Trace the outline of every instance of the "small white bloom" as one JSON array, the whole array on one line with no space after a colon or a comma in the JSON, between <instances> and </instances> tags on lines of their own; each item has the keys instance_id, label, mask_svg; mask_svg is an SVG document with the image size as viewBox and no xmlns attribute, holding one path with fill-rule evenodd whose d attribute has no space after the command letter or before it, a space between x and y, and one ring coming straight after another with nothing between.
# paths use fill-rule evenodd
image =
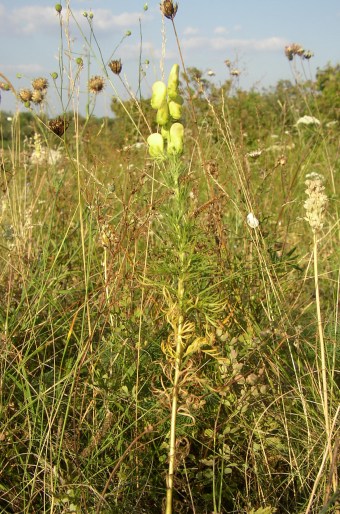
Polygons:
<instances>
[{"instance_id":1,"label":"small white bloom","mask_svg":"<svg viewBox=\"0 0 340 514\"><path fill-rule=\"evenodd\" d=\"M246 155L251 158L256 160L257 158L261 156L262 152L262 150L256 150L254 151L248 152Z\"/></svg>"},{"instance_id":2,"label":"small white bloom","mask_svg":"<svg viewBox=\"0 0 340 514\"><path fill-rule=\"evenodd\" d=\"M312 116L305 115L297 120L296 125L296 126L303 125L317 125L317 126L321 125L321 122L316 118Z\"/></svg>"},{"instance_id":3,"label":"small white bloom","mask_svg":"<svg viewBox=\"0 0 340 514\"><path fill-rule=\"evenodd\" d=\"M209 69L207 73L208 76L215 76L215 72L213 70Z\"/></svg>"},{"instance_id":4,"label":"small white bloom","mask_svg":"<svg viewBox=\"0 0 340 514\"><path fill-rule=\"evenodd\" d=\"M259 226L259 221L252 212L247 215L247 223L250 227L255 229L256 228Z\"/></svg>"}]
</instances>

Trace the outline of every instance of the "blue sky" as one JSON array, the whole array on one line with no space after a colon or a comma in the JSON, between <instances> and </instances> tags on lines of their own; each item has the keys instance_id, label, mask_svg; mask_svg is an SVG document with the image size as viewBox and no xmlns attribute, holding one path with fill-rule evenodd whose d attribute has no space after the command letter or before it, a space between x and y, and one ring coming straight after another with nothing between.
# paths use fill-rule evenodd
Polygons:
<instances>
[{"instance_id":1,"label":"blue sky","mask_svg":"<svg viewBox=\"0 0 340 514\"><path fill-rule=\"evenodd\" d=\"M313 77L317 68L340 62L340 0L218 0L178 0L179 8L175 21L183 52L186 66L195 66L205 72L211 69L216 75L211 79L221 84L230 76L224 61L228 58L240 72L238 83L242 88L255 87L259 89L273 85L280 79L294 80L294 69L284 55L284 46L294 42L313 52L315 56L309 61L304 61L304 71L298 61L295 72L306 73L308 78ZM180 62L171 23L165 19L164 32L159 7L160 0L69 0L69 5L85 36L89 37L89 27L87 21L82 15L83 11L93 12L93 28L103 57L106 62L117 47L114 57L123 59L122 79L135 91L137 87L141 38L142 34L142 64L147 60L151 63L142 67L147 74L143 80L143 94L148 95L152 82L162 78L162 63L167 73L173 63ZM58 17L54 8L55 1L39 0L0 0L0 71L12 81L15 88L29 87L32 79L38 76L48 76L53 71L59 72L58 55L60 47L60 29ZM86 62L87 47L78 26L71 19L70 24L72 63L81 54ZM95 112L98 116L110 114L110 103L113 93L112 87L108 83L103 94L98 96ZM86 84L88 70L86 65L83 70L79 98L80 109L83 113L87 99ZM48 107L51 115L61 112L60 102L52 87L48 95ZM1 110L12 110L17 107L13 94L2 92ZM99 53L94 44L95 55L91 57L90 75L101 75ZM120 95L126 94L118 78L110 74L112 81ZM64 40L64 64L68 66L67 46ZM64 17L66 13L66 1L61 1ZM166 37L165 54L162 50L162 38ZM127 30L131 31L131 37L122 38ZM21 79L16 78L17 72L23 75ZM147 2L148 10L142 9Z\"/></svg>"}]
</instances>

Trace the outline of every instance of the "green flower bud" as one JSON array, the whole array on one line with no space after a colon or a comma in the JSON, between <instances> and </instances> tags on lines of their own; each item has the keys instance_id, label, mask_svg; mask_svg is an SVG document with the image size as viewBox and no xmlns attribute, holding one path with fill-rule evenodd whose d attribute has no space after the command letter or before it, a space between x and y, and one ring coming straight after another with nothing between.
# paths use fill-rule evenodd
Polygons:
<instances>
[{"instance_id":1,"label":"green flower bud","mask_svg":"<svg viewBox=\"0 0 340 514\"><path fill-rule=\"evenodd\" d=\"M132 32L129 30L128 29L125 33L125 35L126 37L131 36Z\"/></svg>"},{"instance_id":2,"label":"green flower bud","mask_svg":"<svg viewBox=\"0 0 340 514\"><path fill-rule=\"evenodd\" d=\"M143 8L145 12L146 11L148 10L148 5L149 4L145 3Z\"/></svg>"},{"instance_id":3,"label":"green flower bud","mask_svg":"<svg viewBox=\"0 0 340 514\"><path fill-rule=\"evenodd\" d=\"M168 80L168 91L167 91L169 96L171 100L176 100L176 96L178 95L179 77L179 66L178 64L174 64L170 72Z\"/></svg>"},{"instance_id":4,"label":"green flower bud","mask_svg":"<svg viewBox=\"0 0 340 514\"><path fill-rule=\"evenodd\" d=\"M166 85L161 81L157 81L153 84L152 88L152 92L151 105L153 109L158 109L162 106L166 99Z\"/></svg>"},{"instance_id":5,"label":"green flower bud","mask_svg":"<svg viewBox=\"0 0 340 514\"><path fill-rule=\"evenodd\" d=\"M164 140L165 140L169 141L170 137L170 129L172 124L170 122L165 125L161 127L161 134Z\"/></svg>"},{"instance_id":6,"label":"green flower bud","mask_svg":"<svg viewBox=\"0 0 340 514\"><path fill-rule=\"evenodd\" d=\"M151 157L156 158L164 158L164 141L162 135L159 133L153 133L147 138L147 142L149 146L149 153Z\"/></svg>"},{"instance_id":7,"label":"green flower bud","mask_svg":"<svg viewBox=\"0 0 340 514\"><path fill-rule=\"evenodd\" d=\"M58 4L55 4L55 10L58 11L56 12L60 14L62 10L62 5L60 3L56 3Z\"/></svg>"},{"instance_id":8,"label":"green flower bud","mask_svg":"<svg viewBox=\"0 0 340 514\"><path fill-rule=\"evenodd\" d=\"M167 124L169 122L170 118L170 116L168 104L166 101L164 101L161 107L158 109L156 117L156 121L159 125L163 126Z\"/></svg>"},{"instance_id":9,"label":"green flower bud","mask_svg":"<svg viewBox=\"0 0 340 514\"><path fill-rule=\"evenodd\" d=\"M76 60L76 64L80 67L83 67L83 59L80 57L79 56Z\"/></svg>"},{"instance_id":10,"label":"green flower bud","mask_svg":"<svg viewBox=\"0 0 340 514\"><path fill-rule=\"evenodd\" d=\"M169 104L169 109L170 115L174 120L178 120L181 118L182 114L182 105L172 100L170 100L168 106Z\"/></svg>"},{"instance_id":11,"label":"green flower bud","mask_svg":"<svg viewBox=\"0 0 340 514\"><path fill-rule=\"evenodd\" d=\"M58 78L58 73L56 72L52 72L51 75L52 79L55 80Z\"/></svg>"},{"instance_id":12,"label":"green flower bud","mask_svg":"<svg viewBox=\"0 0 340 514\"><path fill-rule=\"evenodd\" d=\"M168 142L168 149L167 147L168 154L173 155L181 155L183 151L183 147L184 129L183 125L180 123L175 123L171 126L170 131L170 139Z\"/></svg>"}]
</instances>

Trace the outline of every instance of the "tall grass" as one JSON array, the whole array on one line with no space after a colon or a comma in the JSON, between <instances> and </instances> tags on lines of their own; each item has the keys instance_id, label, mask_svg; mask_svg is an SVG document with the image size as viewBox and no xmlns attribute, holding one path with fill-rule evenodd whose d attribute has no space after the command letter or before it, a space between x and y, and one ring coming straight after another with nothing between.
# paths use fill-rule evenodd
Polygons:
<instances>
[{"instance_id":1,"label":"tall grass","mask_svg":"<svg viewBox=\"0 0 340 514\"><path fill-rule=\"evenodd\" d=\"M22 117L16 112L10 121L0 117L2 135L10 122L9 144L2 138L1 169L0 252L1 264L0 512L157 513L334 513L339 511L338 461L339 443L338 313L339 291L338 256L339 229L336 188L339 148L332 126L293 126L301 115L325 116L313 89L300 86L298 96L288 95L264 114L276 124L264 122L262 98L236 90L230 81L216 89L184 62L184 151L182 156L151 159L145 141L152 130L158 130L148 101L134 95L127 101L118 97L115 82L124 79L107 71L120 68L104 60L95 32L95 17L88 17L90 38L83 33L84 42L99 68L94 75L85 57L74 56L66 23L74 17L69 1L60 14L60 70L51 78L61 100L60 118L48 116L48 92L42 104L25 103L32 113L32 137L22 137ZM91 117L104 82L115 97L116 119L97 122ZM321 193L329 199L318 212L323 220L315 229L311 212L319 207L312 187L306 176L314 171L323 176ZM80 79L85 72L89 80L87 117L79 116ZM172 3L163 1L163 30L176 30L174 13L167 19ZM19 94L1 73L8 94ZM121 137L119 145L112 144L114 126Z\"/></svg>"}]
</instances>

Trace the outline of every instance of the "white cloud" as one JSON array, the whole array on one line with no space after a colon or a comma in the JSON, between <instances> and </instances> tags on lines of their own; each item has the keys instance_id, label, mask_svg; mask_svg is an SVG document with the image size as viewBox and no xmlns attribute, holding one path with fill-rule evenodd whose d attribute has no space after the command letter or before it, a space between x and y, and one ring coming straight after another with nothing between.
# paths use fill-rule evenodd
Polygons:
<instances>
[{"instance_id":1,"label":"white cloud","mask_svg":"<svg viewBox=\"0 0 340 514\"><path fill-rule=\"evenodd\" d=\"M214 29L214 33L217 34L226 34L228 32L226 28L222 26L218 26Z\"/></svg>"},{"instance_id":2,"label":"white cloud","mask_svg":"<svg viewBox=\"0 0 340 514\"><path fill-rule=\"evenodd\" d=\"M32 34L49 33L54 29L57 31L59 27L58 15L53 7L48 6L28 5L10 10L6 8L3 4L0 4L0 30L9 35L22 36L28 36ZM137 12L125 12L115 15L110 9L94 9L93 25L96 32L108 32L115 29L128 29L139 24L139 19L144 16ZM82 13L82 10L73 10L74 17L81 25L88 24ZM70 23L74 29L75 24L71 16Z\"/></svg>"},{"instance_id":3,"label":"white cloud","mask_svg":"<svg viewBox=\"0 0 340 514\"><path fill-rule=\"evenodd\" d=\"M35 64L24 63L26 64L9 64L1 65L1 70L5 72L6 73L13 73L32 74L36 74L40 73L44 71L44 68L39 64L33 63Z\"/></svg>"},{"instance_id":4,"label":"white cloud","mask_svg":"<svg viewBox=\"0 0 340 514\"><path fill-rule=\"evenodd\" d=\"M123 60L138 60L139 58L140 47L139 42L135 44L126 44L121 47L120 55ZM158 61L162 58L162 49L155 46L152 42L144 41L143 44L143 59L147 57L150 61L154 59ZM177 52L169 50L166 51L165 60L173 59L177 56Z\"/></svg>"},{"instance_id":5,"label":"white cloud","mask_svg":"<svg viewBox=\"0 0 340 514\"><path fill-rule=\"evenodd\" d=\"M184 35L188 35L188 36L197 34L199 31L199 29L194 27L189 26L185 28L183 32Z\"/></svg>"},{"instance_id":6,"label":"white cloud","mask_svg":"<svg viewBox=\"0 0 340 514\"><path fill-rule=\"evenodd\" d=\"M208 37L193 37L182 40L182 46L187 49L194 49L196 50L204 48L215 50L221 50L221 51L232 48L251 49L259 51L275 51L283 48L288 43L283 38L277 37L258 39L244 39L217 37L210 38Z\"/></svg>"}]
</instances>

